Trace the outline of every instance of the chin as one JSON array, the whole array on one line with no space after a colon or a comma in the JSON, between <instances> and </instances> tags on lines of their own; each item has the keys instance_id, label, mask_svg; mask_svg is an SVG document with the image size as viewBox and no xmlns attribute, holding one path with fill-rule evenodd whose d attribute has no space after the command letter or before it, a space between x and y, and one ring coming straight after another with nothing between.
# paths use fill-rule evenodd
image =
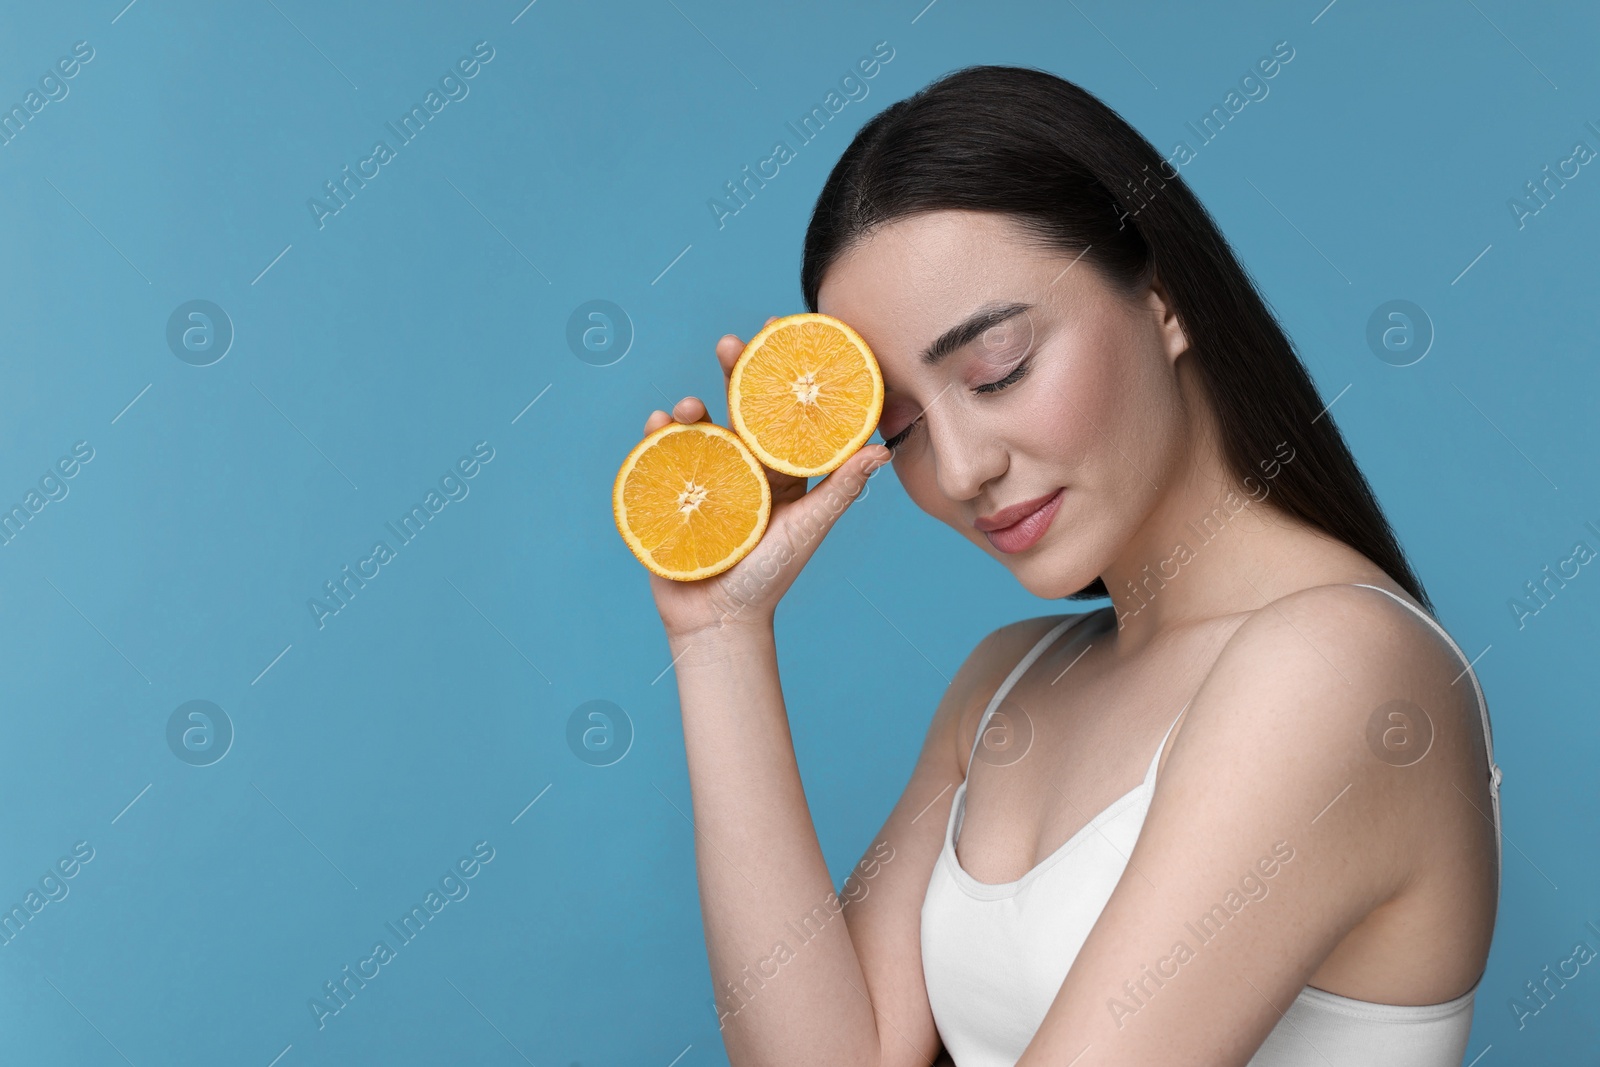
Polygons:
<instances>
[{"instance_id":1,"label":"chin","mask_svg":"<svg viewBox=\"0 0 1600 1067\"><path fill-rule=\"evenodd\" d=\"M1090 585L1099 576L1083 565L1081 560L1058 558L1063 554L1058 551L1055 555L1043 554L1022 561L1001 554L1000 560L1028 592L1042 599L1062 599Z\"/></svg>"},{"instance_id":2,"label":"chin","mask_svg":"<svg viewBox=\"0 0 1600 1067\"><path fill-rule=\"evenodd\" d=\"M1090 582L1061 582L1053 578L1048 581L1040 582L1020 581L1024 588L1033 595L1042 599L1062 600L1086 586Z\"/></svg>"}]
</instances>

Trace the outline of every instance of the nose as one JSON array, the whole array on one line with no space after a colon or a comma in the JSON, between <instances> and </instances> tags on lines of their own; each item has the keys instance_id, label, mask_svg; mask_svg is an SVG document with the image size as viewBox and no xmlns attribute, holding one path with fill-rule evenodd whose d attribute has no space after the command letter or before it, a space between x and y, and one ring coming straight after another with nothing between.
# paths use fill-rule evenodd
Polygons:
<instances>
[{"instance_id":1,"label":"nose","mask_svg":"<svg viewBox=\"0 0 1600 1067\"><path fill-rule=\"evenodd\" d=\"M934 458L937 485L948 499L963 502L975 499L987 484L1007 471L1008 459L1003 440L963 413L953 408L935 415L931 409L924 417Z\"/></svg>"}]
</instances>

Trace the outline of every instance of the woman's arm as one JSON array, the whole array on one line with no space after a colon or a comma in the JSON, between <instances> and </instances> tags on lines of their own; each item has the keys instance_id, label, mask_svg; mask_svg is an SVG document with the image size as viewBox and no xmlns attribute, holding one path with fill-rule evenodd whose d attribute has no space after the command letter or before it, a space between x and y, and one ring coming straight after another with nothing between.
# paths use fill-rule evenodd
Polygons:
<instances>
[{"instance_id":1,"label":"woman's arm","mask_svg":"<svg viewBox=\"0 0 1600 1067\"><path fill-rule=\"evenodd\" d=\"M878 1029L867 994L867 984L844 922L810 918L814 936L802 944L790 923L803 924L810 917L836 915L839 898L835 895L800 782L779 679L771 624L745 625L743 623L670 640L675 658L696 830L696 863L710 966L729 1061L737 1066L836 1063L873 1067L879 1059Z\"/></svg>"},{"instance_id":2,"label":"woman's arm","mask_svg":"<svg viewBox=\"0 0 1600 1067\"><path fill-rule=\"evenodd\" d=\"M974 728L978 708L1051 618L1005 626L983 638L961 664L933 712L910 781L836 897L801 787L781 691L771 625L727 629L673 641L697 833L697 869L713 984L731 1064L847 1064L856 1067L948 1067L926 993L920 951L921 904L943 841L954 789L963 773L957 734Z\"/></svg>"},{"instance_id":3,"label":"woman's arm","mask_svg":"<svg viewBox=\"0 0 1600 1067\"><path fill-rule=\"evenodd\" d=\"M777 604L838 518L862 494L871 472L888 460L886 448L868 444L809 491L807 479L767 470L774 508L756 549L722 574L695 582L675 582L651 573L651 590L663 622L678 683L691 785L697 866L708 952L727 1051L733 1064L847 1063L875 1067L880 1061L879 1029L866 979L823 858L798 774L779 679L772 623ZM647 434L673 419L688 423L710 419L703 402L688 396L667 413L654 411L644 425ZM729 333L715 347L725 386L744 343ZM846 898L856 895L847 879Z\"/></svg>"},{"instance_id":4,"label":"woman's arm","mask_svg":"<svg viewBox=\"0 0 1600 1067\"><path fill-rule=\"evenodd\" d=\"M1037 623L1003 627L981 640L952 678L933 714L909 783L836 897L801 787L781 692L771 625L674 642L697 833L697 869L712 975L730 1063L768 1065L834 1063L863 1067L929 1067L943 1051L923 981L920 947L920 906L942 843L954 789L962 777L956 732L998 681L998 673L1037 637Z\"/></svg>"}]
</instances>

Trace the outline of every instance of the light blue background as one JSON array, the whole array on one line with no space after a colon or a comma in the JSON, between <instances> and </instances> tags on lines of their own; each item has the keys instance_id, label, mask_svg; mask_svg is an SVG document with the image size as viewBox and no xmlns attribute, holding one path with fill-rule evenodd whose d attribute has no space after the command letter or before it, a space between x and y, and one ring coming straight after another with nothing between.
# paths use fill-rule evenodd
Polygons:
<instances>
[{"instance_id":1,"label":"light blue background","mask_svg":"<svg viewBox=\"0 0 1600 1067\"><path fill-rule=\"evenodd\" d=\"M1600 924L1595 828L1598 575L1591 565L1520 631L1507 602L1600 525L1594 337L1600 168L1590 165L1520 230L1506 202L1581 139L1600 149L1595 11L1577 3L1529 13L1506 1L1170 5L1158 16L1108 5L732 4L703 0L405 5L105 0L91 4L7 4L0 44L0 99L8 108L81 39L96 55L0 154L0 306L6 319L0 421L0 502L10 508L80 439L95 456L0 554L6 640L0 902L9 907L81 839L96 855L0 954L6 1062L189 1064L485 1063L722 1064L696 891L688 784L673 674L645 578L612 527L610 480L650 410L686 394L718 397L715 338L796 310L803 225L828 169L868 115L950 70L978 62L1038 65L1081 83L1167 151L1282 39L1296 56L1184 171L1296 341L1455 638L1478 661L1504 770L1505 895L1468 1055L1491 1065L1556 1061L1596 1046L1600 977L1590 966L1520 1031L1507 1002ZM779 614L783 681L808 797L836 884L863 852L904 783L946 678L985 631L1064 606L1031 598L996 564L910 505L887 470L821 549ZM319 1033L307 1003L481 840L495 859ZM480 440L495 459L321 630L305 605ZM306 204L481 40L495 57L340 213L318 228ZM708 203L881 40L895 57L744 209L719 229ZM1422 362L1394 368L1366 347L1367 316L1390 298L1421 304L1438 334ZM223 306L237 334L225 359L195 368L167 349L167 317L192 298ZM237 732L225 759L193 768L167 747L168 716L193 698L220 704ZM637 336L621 361L597 368L567 348L567 317L592 298L624 307ZM636 735L620 763L588 766L566 744L568 715L594 698L625 708Z\"/></svg>"}]
</instances>

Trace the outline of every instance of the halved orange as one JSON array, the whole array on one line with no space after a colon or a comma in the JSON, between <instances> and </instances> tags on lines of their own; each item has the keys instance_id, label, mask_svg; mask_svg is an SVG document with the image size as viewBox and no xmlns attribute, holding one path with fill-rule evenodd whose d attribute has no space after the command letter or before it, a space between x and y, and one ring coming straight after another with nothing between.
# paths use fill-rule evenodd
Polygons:
<instances>
[{"instance_id":1,"label":"halved orange","mask_svg":"<svg viewBox=\"0 0 1600 1067\"><path fill-rule=\"evenodd\" d=\"M798 477L820 476L837 468L871 438L882 413L884 386L880 368L868 345L855 330L836 318L814 312L781 317L760 330L747 344L730 372L728 400L731 426L765 466Z\"/></svg>"},{"instance_id":2,"label":"halved orange","mask_svg":"<svg viewBox=\"0 0 1600 1067\"><path fill-rule=\"evenodd\" d=\"M671 422L645 436L624 459L613 485L613 507L616 526L630 549L648 569L663 577L684 582L709 577L730 568L751 551L763 535L771 514L772 496L766 471L733 432L708 422L686 423Z\"/></svg>"}]
</instances>

